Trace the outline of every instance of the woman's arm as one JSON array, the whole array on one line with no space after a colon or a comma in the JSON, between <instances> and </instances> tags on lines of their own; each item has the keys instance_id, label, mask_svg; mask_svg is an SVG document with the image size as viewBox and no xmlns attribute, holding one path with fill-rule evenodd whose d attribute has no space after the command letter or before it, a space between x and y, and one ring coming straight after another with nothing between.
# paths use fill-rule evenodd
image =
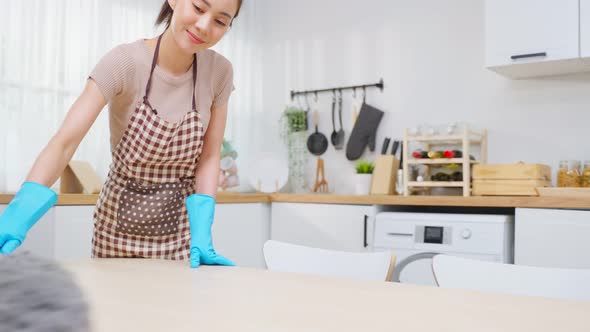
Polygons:
<instances>
[{"instance_id":1,"label":"woman's arm","mask_svg":"<svg viewBox=\"0 0 590 332\"><path fill-rule=\"evenodd\" d=\"M94 81L89 78L83 91L71 107L68 112L61 126L57 132L38 156L27 176L26 181L32 181L50 187L60 176L72 157L78 146L92 125L107 102L103 95Z\"/></svg>"},{"instance_id":2,"label":"woman's arm","mask_svg":"<svg viewBox=\"0 0 590 332\"><path fill-rule=\"evenodd\" d=\"M226 123L228 106L225 104L212 109L210 121L204 139L204 144L198 165L195 179L196 183L195 188L197 193L204 194L214 197L216 196L218 185L219 167L221 152L221 147L223 140Z\"/></svg>"},{"instance_id":3,"label":"woman's arm","mask_svg":"<svg viewBox=\"0 0 590 332\"><path fill-rule=\"evenodd\" d=\"M216 107L211 110L211 117L207 131L204 138L204 145L197 168L195 180L196 182L195 187L197 194L193 194L186 198L186 203L191 235L190 250L190 264L191 268L196 268L203 264L208 265L224 265L231 266L235 265L232 261L221 255L217 254L213 247L212 236L212 225L214 221L215 200L218 184L219 164L227 114L227 102L226 105Z\"/></svg>"}]
</instances>

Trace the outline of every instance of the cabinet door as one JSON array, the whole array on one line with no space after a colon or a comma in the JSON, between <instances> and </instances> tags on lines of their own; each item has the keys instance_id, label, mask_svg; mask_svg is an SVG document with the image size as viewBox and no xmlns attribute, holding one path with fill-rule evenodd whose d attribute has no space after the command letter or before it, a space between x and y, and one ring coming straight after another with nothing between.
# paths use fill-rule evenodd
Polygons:
<instances>
[{"instance_id":1,"label":"cabinet door","mask_svg":"<svg viewBox=\"0 0 590 332\"><path fill-rule=\"evenodd\" d=\"M55 211L55 258L59 260L84 259L91 257L91 243L93 228L93 216L95 205L91 206L58 206L54 207Z\"/></svg>"},{"instance_id":2,"label":"cabinet door","mask_svg":"<svg viewBox=\"0 0 590 332\"><path fill-rule=\"evenodd\" d=\"M30 230L27 235L24 242L15 251L15 253L28 251L37 256L53 259L54 257L54 208L50 208L47 212ZM8 206L6 205L0 205L0 214Z\"/></svg>"},{"instance_id":3,"label":"cabinet door","mask_svg":"<svg viewBox=\"0 0 590 332\"><path fill-rule=\"evenodd\" d=\"M574 59L579 57L579 0L486 0L486 66L490 67L524 63L541 62L553 60Z\"/></svg>"},{"instance_id":4,"label":"cabinet door","mask_svg":"<svg viewBox=\"0 0 590 332\"><path fill-rule=\"evenodd\" d=\"M290 203L273 203L271 214L271 239L325 249L349 251L366 251L371 237L368 233L370 228L369 224L372 220L370 214L372 210L370 206L354 205L322 204Z\"/></svg>"},{"instance_id":5,"label":"cabinet door","mask_svg":"<svg viewBox=\"0 0 590 332\"><path fill-rule=\"evenodd\" d=\"M266 268L262 251L264 243L270 238L270 204L264 203L250 203L246 204L216 204L215 219L212 229L212 235L214 246L217 252L227 257L239 266L246 267Z\"/></svg>"},{"instance_id":6,"label":"cabinet door","mask_svg":"<svg viewBox=\"0 0 590 332\"><path fill-rule=\"evenodd\" d=\"M590 58L590 0L580 0L580 56L583 58Z\"/></svg>"},{"instance_id":7,"label":"cabinet door","mask_svg":"<svg viewBox=\"0 0 590 332\"><path fill-rule=\"evenodd\" d=\"M549 209L521 209L516 209L515 218L515 264L561 268L590 268L590 260L588 256L590 249L590 211Z\"/></svg>"}]
</instances>

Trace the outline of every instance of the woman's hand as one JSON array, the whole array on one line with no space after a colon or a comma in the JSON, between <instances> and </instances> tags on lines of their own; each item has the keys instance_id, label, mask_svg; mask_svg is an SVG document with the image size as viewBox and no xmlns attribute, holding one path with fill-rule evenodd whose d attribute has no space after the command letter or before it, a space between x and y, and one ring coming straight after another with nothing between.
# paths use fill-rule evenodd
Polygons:
<instances>
[{"instance_id":1,"label":"woman's hand","mask_svg":"<svg viewBox=\"0 0 590 332\"><path fill-rule=\"evenodd\" d=\"M234 266L235 264L228 259L216 253L213 247L211 232L211 228L213 223L214 217L215 199L209 195L197 194L193 194L186 198L186 205L188 213L191 237L190 262L191 268L195 268L201 265L221 265Z\"/></svg>"}]
</instances>

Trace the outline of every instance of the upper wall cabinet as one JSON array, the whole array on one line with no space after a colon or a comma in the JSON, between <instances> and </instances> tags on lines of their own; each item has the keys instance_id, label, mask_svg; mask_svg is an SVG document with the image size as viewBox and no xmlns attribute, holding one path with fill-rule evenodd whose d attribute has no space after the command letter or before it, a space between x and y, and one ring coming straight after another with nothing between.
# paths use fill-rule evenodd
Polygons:
<instances>
[{"instance_id":1,"label":"upper wall cabinet","mask_svg":"<svg viewBox=\"0 0 590 332\"><path fill-rule=\"evenodd\" d=\"M590 61L590 0L580 0L580 53L581 57L586 59L586 61Z\"/></svg>"},{"instance_id":2,"label":"upper wall cabinet","mask_svg":"<svg viewBox=\"0 0 590 332\"><path fill-rule=\"evenodd\" d=\"M581 58L590 55L590 7L590 0L486 0L486 67L499 73L512 78L523 78L563 74L590 70L590 66Z\"/></svg>"}]
</instances>

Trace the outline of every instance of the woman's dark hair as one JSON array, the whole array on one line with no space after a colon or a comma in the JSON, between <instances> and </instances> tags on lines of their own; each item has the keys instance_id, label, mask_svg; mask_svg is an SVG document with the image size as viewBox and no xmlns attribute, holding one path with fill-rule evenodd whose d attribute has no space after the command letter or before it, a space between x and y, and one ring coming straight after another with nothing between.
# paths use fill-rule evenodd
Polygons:
<instances>
[{"instance_id":1,"label":"woman's dark hair","mask_svg":"<svg viewBox=\"0 0 590 332\"><path fill-rule=\"evenodd\" d=\"M173 13L173 11L169 4L167 0L164 0L164 2L159 13L155 23L156 27L157 26L163 23L166 24L167 29L170 25ZM238 8L232 20L232 24L234 18L238 17L242 4L242 0L237 0L238 2ZM231 27L231 22L230 25Z\"/></svg>"}]
</instances>

